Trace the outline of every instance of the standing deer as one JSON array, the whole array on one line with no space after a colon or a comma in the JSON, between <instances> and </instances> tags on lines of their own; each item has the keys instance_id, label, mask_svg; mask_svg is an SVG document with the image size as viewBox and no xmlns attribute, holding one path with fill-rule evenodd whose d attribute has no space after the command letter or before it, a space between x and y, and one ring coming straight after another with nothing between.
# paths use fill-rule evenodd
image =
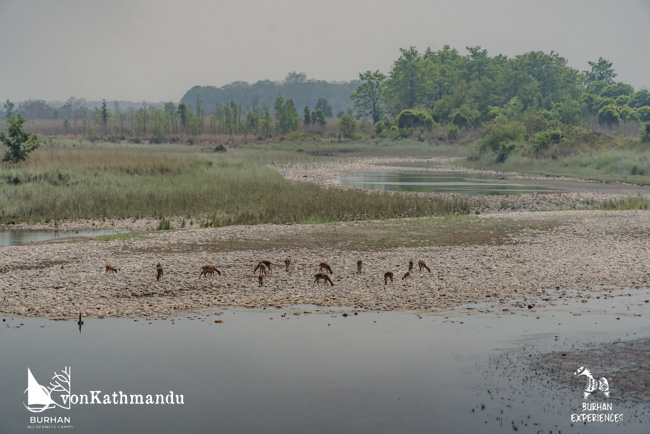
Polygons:
<instances>
[{"instance_id":1,"label":"standing deer","mask_svg":"<svg viewBox=\"0 0 650 434\"><path fill-rule=\"evenodd\" d=\"M393 281L393 276L394 278L393 272L389 271L385 273L384 276L385 286L390 278L390 280L392 285Z\"/></svg>"},{"instance_id":2,"label":"standing deer","mask_svg":"<svg viewBox=\"0 0 650 434\"><path fill-rule=\"evenodd\" d=\"M106 265L105 269L105 273L112 272L117 273L117 269L113 267L113 266L109 264L110 265Z\"/></svg>"},{"instance_id":3,"label":"standing deer","mask_svg":"<svg viewBox=\"0 0 650 434\"><path fill-rule=\"evenodd\" d=\"M424 268L430 273L431 271L424 261L425 260L419 260L418 262L419 270L420 272Z\"/></svg>"},{"instance_id":4,"label":"standing deer","mask_svg":"<svg viewBox=\"0 0 650 434\"><path fill-rule=\"evenodd\" d=\"M362 271L363 262L362 260L358 260L357 263L357 271L360 275Z\"/></svg>"},{"instance_id":5,"label":"standing deer","mask_svg":"<svg viewBox=\"0 0 650 434\"><path fill-rule=\"evenodd\" d=\"M288 257L287 257L284 262L285 262L285 266L286 272L289 272L289 268L291 261L292 260Z\"/></svg>"},{"instance_id":6,"label":"standing deer","mask_svg":"<svg viewBox=\"0 0 650 434\"><path fill-rule=\"evenodd\" d=\"M205 276L206 278L208 274L209 274L213 276L215 272L220 276L221 276L221 274L219 270L213 265L205 265L201 267L201 272L200 276Z\"/></svg>"},{"instance_id":7,"label":"standing deer","mask_svg":"<svg viewBox=\"0 0 650 434\"><path fill-rule=\"evenodd\" d=\"M157 263L156 267L157 271L157 281L159 281L161 277L162 277L164 273L163 268L160 263Z\"/></svg>"}]
</instances>

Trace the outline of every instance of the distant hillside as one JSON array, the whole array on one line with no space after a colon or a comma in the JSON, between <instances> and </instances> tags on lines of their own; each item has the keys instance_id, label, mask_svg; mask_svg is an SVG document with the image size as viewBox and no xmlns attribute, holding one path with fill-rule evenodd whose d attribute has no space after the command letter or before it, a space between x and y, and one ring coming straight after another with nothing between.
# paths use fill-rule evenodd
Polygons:
<instances>
[{"instance_id":1,"label":"distant hillside","mask_svg":"<svg viewBox=\"0 0 650 434\"><path fill-rule=\"evenodd\" d=\"M345 111L349 107L353 107L354 103L350 99L350 94L360 85L360 81L356 80L348 82L328 82L321 80L308 79L304 73L294 73L288 74L284 82L273 82L269 80L264 80L251 84L241 81L230 83L219 88L212 86L195 86L186 92L181 101L186 104L195 106L197 94L199 94L200 104L208 115L214 111L216 104L224 105L233 101L237 104L241 104L242 108L260 106L264 103L273 109L277 95L282 95L284 99L291 98L300 113L307 104L313 110L319 98L326 98L333 109L334 114L341 110Z\"/></svg>"}]
</instances>

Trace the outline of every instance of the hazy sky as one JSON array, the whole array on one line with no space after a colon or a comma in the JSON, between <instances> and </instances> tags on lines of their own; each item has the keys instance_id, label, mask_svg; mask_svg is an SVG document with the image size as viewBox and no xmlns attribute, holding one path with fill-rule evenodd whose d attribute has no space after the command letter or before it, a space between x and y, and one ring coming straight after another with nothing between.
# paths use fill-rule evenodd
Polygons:
<instances>
[{"instance_id":1,"label":"hazy sky","mask_svg":"<svg viewBox=\"0 0 650 434\"><path fill-rule=\"evenodd\" d=\"M582 70L601 56L612 62L620 80L631 84L637 89L642 86L650 87L650 0L321 0L0 0L0 100L21 101L27 99L64 100L72 96L93 100L176 101L193 85L222 85L238 80L253 82L263 79L282 80L289 71L305 72L308 77L331 81L357 79L359 72L378 69L387 74L400 49L414 46L421 51L429 47L436 50L447 44L466 54L465 47L480 45L491 55L503 54L512 57L532 50L555 51L568 60L570 66Z\"/></svg>"}]
</instances>

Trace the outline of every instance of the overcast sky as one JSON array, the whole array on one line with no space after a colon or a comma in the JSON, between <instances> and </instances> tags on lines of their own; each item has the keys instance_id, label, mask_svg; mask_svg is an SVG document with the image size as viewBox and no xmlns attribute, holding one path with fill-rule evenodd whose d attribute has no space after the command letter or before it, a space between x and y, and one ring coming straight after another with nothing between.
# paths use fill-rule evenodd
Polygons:
<instances>
[{"instance_id":1,"label":"overcast sky","mask_svg":"<svg viewBox=\"0 0 650 434\"><path fill-rule=\"evenodd\" d=\"M414 46L421 51L429 47L436 50L448 44L466 54L465 47L480 45L491 55L503 54L510 57L534 50L555 51L568 60L569 65L580 70L588 70L588 62L603 57L612 62L620 80L638 87L650 87L650 0L357 0L0 0L0 100L22 101L28 99L65 100L72 96L90 100L177 101L194 85L222 85L238 80L253 82L263 79L279 81L290 71L305 72L308 77L330 81L357 79L359 72L378 69L387 74L400 49Z\"/></svg>"}]
</instances>

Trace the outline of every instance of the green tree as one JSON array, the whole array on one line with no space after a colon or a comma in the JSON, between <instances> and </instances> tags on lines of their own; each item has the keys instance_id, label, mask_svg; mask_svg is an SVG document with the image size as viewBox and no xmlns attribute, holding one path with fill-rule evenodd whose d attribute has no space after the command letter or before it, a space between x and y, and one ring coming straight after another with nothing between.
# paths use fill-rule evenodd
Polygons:
<instances>
[{"instance_id":1,"label":"green tree","mask_svg":"<svg viewBox=\"0 0 650 434\"><path fill-rule=\"evenodd\" d=\"M271 137L272 127L273 127L272 120L269 110L269 108L264 102L262 105L262 110L264 114L261 120L260 130L261 134L265 137Z\"/></svg>"},{"instance_id":2,"label":"green tree","mask_svg":"<svg viewBox=\"0 0 650 434\"><path fill-rule=\"evenodd\" d=\"M322 110L325 116L325 117L329 118L333 117L333 111L332 107L326 98L322 97L320 97L317 101L316 105L315 106L315 110L320 109Z\"/></svg>"},{"instance_id":3,"label":"green tree","mask_svg":"<svg viewBox=\"0 0 650 434\"><path fill-rule=\"evenodd\" d=\"M597 62L588 62L591 68L591 71L585 71L585 88L590 92L595 93L599 93L607 86L614 83L614 79L617 75L614 71L612 62L610 62L600 57Z\"/></svg>"},{"instance_id":4,"label":"green tree","mask_svg":"<svg viewBox=\"0 0 650 434\"><path fill-rule=\"evenodd\" d=\"M619 124L621 120L620 114L618 109L615 104L608 104L600 109L597 114L598 124L605 126L614 126Z\"/></svg>"},{"instance_id":5,"label":"green tree","mask_svg":"<svg viewBox=\"0 0 650 434\"><path fill-rule=\"evenodd\" d=\"M106 127L108 120L108 115L107 104L105 99L102 100L101 113L101 122L104 127Z\"/></svg>"},{"instance_id":6,"label":"green tree","mask_svg":"<svg viewBox=\"0 0 650 434\"><path fill-rule=\"evenodd\" d=\"M357 124L353 116L348 114L344 114L339 121L339 129L340 133L343 138L353 138L355 132L357 128Z\"/></svg>"},{"instance_id":7,"label":"green tree","mask_svg":"<svg viewBox=\"0 0 650 434\"><path fill-rule=\"evenodd\" d=\"M3 161L8 162L15 163L26 160L29 153L38 148L41 142L40 138L36 134L24 132L23 127L25 120L21 115L9 119L7 128L8 136L0 131L0 142L8 148L4 156Z\"/></svg>"},{"instance_id":8,"label":"green tree","mask_svg":"<svg viewBox=\"0 0 650 434\"><path fill-rule=\"evenodd\" d=\"M188 124L188 107L185 103L181 102L178 106L178 113L180 121L180 124L182 128L183 132L186 132Z\"/></svg>"},{"instance_id":9,"label":"green tree","mask_svg":"<svg viewBox=\"0 0 650 434\"><path fill-rule=\"evenodd\" d=\"M372 118L373 124L380 120L384 113L383 106L383 84L387 77L378 71L367 71L358 75L362 83L350 96L354 100L355 108L360 116Z\"/></svg>"},{"instance_id":10,"label":"green tree","mask_svg":"<svg viewBox=\"0 0 650 434\"><path fill-rule=\"evenodd\" d=\"M312 115L309 107L308 105L304 107L303 114L303 124L306 126L310 125L312 122Z\"/></svg>"},{"instance_id":11,"label":"green tree","mask_svg":"<svg viewBox=\"0 0 650 434\"><path fill-rule=\"evenodd\" d=\"M327 120L325 115L322 109L318 108L314 112L312 116L313 123L322 127L323 127L327 124Z\"/></svg>"},{"instance_id":12,"label":"green tree","mask_svg":"<svg viewBox=\"0 0 650 434\"><path fill-rule=\"evenodd\" d=\"M600 96L607 98L616 98L620 96L628 96L633 94L634 90L632 86L620 82L618 83L611 84L607 86L600 92Z\"/></svg>"},{"instance_id":13,"label":"green tree","mask_svg":"<svg viewBox=\"0 0 650 434\"><path fill-rule=\"evenodd\" d=\"M643 89L630 96L628 101L628 105L633 108L639 108L645 106L650 106L650 92L644 89Z\"/></svg>"},{"instance_id":14,"label":"green tree","mask_svg":"<svg viewBox=\"0 0 650 434\"><path fill-rule=\"evenodd\" d=\"M279 131L283 134L297 130L299 126L299 116L292 99L285 100L281 95L278 95L275 102L275 109L276 113L275 115Z\"/></svg>"},{"instance_id":15,"label":"green tree","mask_svg":"<svg viewBox=\"0 0 650 434\"><path fill-rule=\"evenodd\" d=\"M424 89L425 80L423 74L423 60L418 52L413 46L408 49L400 49L401 54L399 58L395 61L386 83L386 99L391 111L394 115L405 109L413 109L420 103L422 98L426 93Z\"/></svg>"},{"instance_id":16,"label":"green tree","mask_svg":"<svg viewBox=\"0 0 650 434\"><path fill-rule=\"evenodd\" d=\"M8 121L9 120L13 119L15 115L14 111L15 105L14 103L7 99L4 105L5 117Z\"/></svg>"}]
</instances>

